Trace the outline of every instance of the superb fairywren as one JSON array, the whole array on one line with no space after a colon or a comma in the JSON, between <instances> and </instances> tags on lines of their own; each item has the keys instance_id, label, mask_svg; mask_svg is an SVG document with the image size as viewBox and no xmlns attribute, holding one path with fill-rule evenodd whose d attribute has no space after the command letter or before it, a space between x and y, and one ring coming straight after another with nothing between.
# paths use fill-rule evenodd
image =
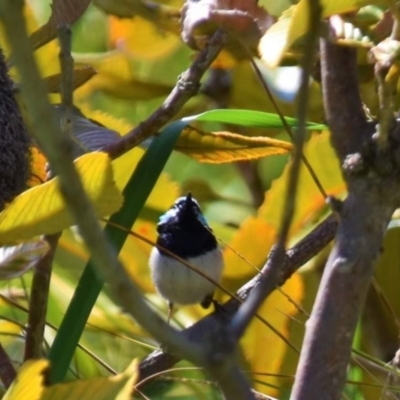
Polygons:
<instances>
[{"instance_id":1,"label":"superb fairywren","mask_svg":"<svg viewBox=\"0 0 400 400\"><path fill-rule=\"evenodd\" d=\"M202 272L215 282L220 282L223 266L223 256L216 239L206 221L196 200L189 194L185 197L178 198L170 209L161 217L157 226L158 237L157 244L161 248L153 247L149 262L153 281L159 294L168 301L169 307L168 321L171 314L174 303L185 305L199 303L206 309L213 301L215 285L162 250L163 248L185 260L191 265Z\"/></svg>"}]
</instances>

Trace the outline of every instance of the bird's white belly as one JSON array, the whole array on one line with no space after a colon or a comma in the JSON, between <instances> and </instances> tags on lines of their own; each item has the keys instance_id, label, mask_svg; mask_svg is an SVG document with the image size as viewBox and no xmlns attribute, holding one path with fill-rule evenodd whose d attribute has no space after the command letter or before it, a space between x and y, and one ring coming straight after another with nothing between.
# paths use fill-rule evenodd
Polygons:
<instances>
[{"instance_id":1,"label":"bird's white belly","mask_svg":"<svg viewBox=\"0 0 400 400\"><path fill-rule=\"evenodd\" d=\"M149 262L152 274L153 281L160 295L170 302L183 305L199 303L203 301L205 297L213 293L215 289L215 285L180 262L173 258L161 255L157 248L153 248ZM221 250L218 248L213 251L198 257L188 259L188 263L202 272L215 282L219 282L221 277L223 266L223 258Z\"/></svg>"}]
</instances>

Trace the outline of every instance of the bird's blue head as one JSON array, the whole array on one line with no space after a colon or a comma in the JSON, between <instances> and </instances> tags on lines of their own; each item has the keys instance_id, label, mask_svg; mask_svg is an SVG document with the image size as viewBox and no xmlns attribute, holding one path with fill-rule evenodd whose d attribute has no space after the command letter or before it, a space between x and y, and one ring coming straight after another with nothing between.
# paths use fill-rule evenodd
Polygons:
<instances>
[{"instance_id":1,"label":"bird's blue head","mask_svg":"<svg viewBox=\"0 0 400 400\"><path fill-rule=\"evenodd\" d=\"M187 196L180 197L176 200L171 208L164 214L160 217L158 226L169 224L177 223L179 221L184 222L184 220L190 218L190 219L195 218L202 224L206 227L209 228L209 227L197 201L192 197L190 191Z\"/></svg>"},{"instance_id":2,"label":"bird's blue head","mask_svg":"<svg viewBox=\"0 0 400 400\"><path fill-rule=\"evenodd\" d=\"M163 215L160 218L157 228L159 235L157 243L178 255L182 257L194 257L208 252L217 248L217 241L203 214L197 201L188 192L188 195L177 199L169 210Z\"/></svg>"}]
</instances>

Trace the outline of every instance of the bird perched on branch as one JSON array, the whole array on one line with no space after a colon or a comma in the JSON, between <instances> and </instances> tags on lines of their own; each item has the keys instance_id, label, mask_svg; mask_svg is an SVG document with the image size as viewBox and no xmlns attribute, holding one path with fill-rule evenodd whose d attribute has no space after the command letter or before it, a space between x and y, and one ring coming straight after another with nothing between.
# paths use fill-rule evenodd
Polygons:
<instances>
[{"instance_id":1,"label":"bird perched on branch","mask_svg":"<svg viewBox=\"0 0 400 400\"><path fill-rule=\"evenodd\" d=\"M174 304L186 305L200 303L203 308L208 308L211 303L215 304L213 297L215 286L212 282L219 282L223 268L223 259L222 252L212 231L205 220L198 203L189 193L186 197L179 197L170 209L161 217L157 226L158 237L156 242L158 247L153 247L149 262L153 281L159 294L168 301L169 308L168 321L171 315ZM192 270L172 255L177 256L201 272L203 276ZM210 280L203 277L207 276Z\"/></svg>"}]
</instances>

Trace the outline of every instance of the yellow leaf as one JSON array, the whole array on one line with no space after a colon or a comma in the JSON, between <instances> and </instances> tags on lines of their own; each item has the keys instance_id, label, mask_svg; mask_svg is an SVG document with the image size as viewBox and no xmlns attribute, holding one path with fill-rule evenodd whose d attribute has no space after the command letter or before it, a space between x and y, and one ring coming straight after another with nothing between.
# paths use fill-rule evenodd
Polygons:
<instances>
[{"instance_id":1,"label":"yellow leaf","mask_svg":"<svg viewBox=\"0 0 400 400\"><path fill-rule=\"evenodd\" d=\"M36 186L24 192L15 198L4 211L0 213L0 243L5 244L28 239L37 235L54 233L64 229L74 224L73 218L69 213L58 188L58 177L53 179L41 185ZM75 161L75 165L81 176L82 182L87 193L91 200L96 211L99 216L106 216L118 210L122 204L123 198L114 183L112 166L106 153L96 152L82 156Z\"/></svg>"},{"instance_id":2,"label":"yellow leaf","mask_svg":"<svg viewBox=\"0 0 400 400\"><path fill-rule=\"evenodd\" d=\"M335 153L330 143L328 131L320 134L314 134L306 145L304 154L310 163L323 187L329 195L341 196L345 193L346 189L341 173L339 163ZM301 167L299 181L299 188L296 199L296 211L292 222L291 233L295 233L315 219L327 206L325 200L316 185L307 169L302 165ZM289 164L285 169L281 177L272 184L271 188L268 192L263 205L260 207L258 215L274 227L278 227L281 221L286 192Z\"/></svg>"},{"instance_id":3,"label":"yellow leaf","mask_svg":"<svg viewBox=\"0 0 400 400\"><path fill-rule=\"evenodd\" d=\"M188 127L181 134L176 146L176 149L188 155L201 162L214 163L223 163L242 160L254 159L272 155L276 155L288 153L293 148L290 143L266 137L250 137L238 134L227 132L207 132L201 131L192 127Z\"/></svg>"},{"instance_id":4,"label":"yellow leaf","mask_svg":"<svg viewBox=\"0 0 400 400\"><path fill-rule=\"evenodd\" d=\"M272 374L278 374L286 352L288 348L285 342L259 320L254 318L242 339L241 344L246 361L250 365L251 371ZM274 291L263 304L258 311L258 314L264 318L282 334L287 338L289 337L288 325L291 319L290 316L294 316L298 311L291 301L279 291ZM293 302L299 303L303 296L303 283L300 275L296 273L285 284L282 288L283 292L290 297ZM262 381L267 382L272 385L279 386L278 378L272 377L264 378L263 376ZM265 393L266 386L256 382L254 389L259 390ZM269 391L268 395L277 395L276 391Z\"/></svg>"},{"instance_id":5,"label":"yellow leaf","mask_svg":"<svg viewBox=\"0 0 400 400\"><path fill-rule=\"evenodd\" d=\"M259 49L262 59L268 67L273 68L278 66L285 52L292 46L294 42L306 33L309 25L309 7L308 0L301 0L298 4L285 11L279 19L266 33L261 39L259 45ZM347 13L355 10L369 3L365 0L322 0L320 4L323 10L321 17L324 18L337 14Z\"/></svg>"},{"instance_id":6,"label":"yellow leaf","mask_svg":"<svg viewBox=\"0 0 400 400\"><path fill-rule=\"evenodd\" d=\"M110 377L101 377L89 379L73 381L74 382L56 384L45 388L40 400L75 400L80 399L84 400L88 399L103 400L130 400L133 387L137 379L138 361L134 360L123 373Z\"/></svg>"},{"instance_id":7,"label":"yellow leaf","mask_svg":"<svg viewBox=\"0 0 400 400\"><path fill-rule=\"evenodd\" d=\"M137 16L127 19L122 19L111 16L109 18L109 41L112 48L123 48L135 57L150 60L155 60L166 56L176 49L181 43L179 36L165 31L161 31L159 27L153 23ZM140 35L136 34L140 31Z\"/></svg>"},{"instance_id":8,"label":"yellow leaf","mask_svg":"<svg viewBox=\"0 0 400 400\"><path fill-rule=\"evenodd\" d=\"M250 217L243 222L230 243L229 247L225 247L224 252L224 263L225 261L224 277L229 279L247 277L250 275L255 275L257 272L255 268L261 268L266 260L268 253L274 242L276 233L276 229L260 218Z\"/></svg>"},{"instance_id":9,"label":"yellow leaf","mask_svg":"<svg viewBox=\"0 0 400 400\"><path fill-rule=\"evenodd\" d=\"M77 99L82 101L87 100L87 96L91 93L96 91L100 91L123 99L146 100L169 94L172 88L168 85L147 81L140 79L139 74L135 70L131 55L126 51L119 49L109 52L97 54L74 54L74 61L92 66L99 73L75 91Z\"/></svg>"},{"instance_id":10,"label":"yellow leaf","mask_svg":"<svg viewBox=\"0 0 400 400\"><path fill-rule=\"evenodd\" d=\"M25 362L19 370L16 378L8 390L2 400L40 400L44 388L43 383L45 370L48 368L49 364L48 360L34 360Z\"/></svg>"}]
</instances>

